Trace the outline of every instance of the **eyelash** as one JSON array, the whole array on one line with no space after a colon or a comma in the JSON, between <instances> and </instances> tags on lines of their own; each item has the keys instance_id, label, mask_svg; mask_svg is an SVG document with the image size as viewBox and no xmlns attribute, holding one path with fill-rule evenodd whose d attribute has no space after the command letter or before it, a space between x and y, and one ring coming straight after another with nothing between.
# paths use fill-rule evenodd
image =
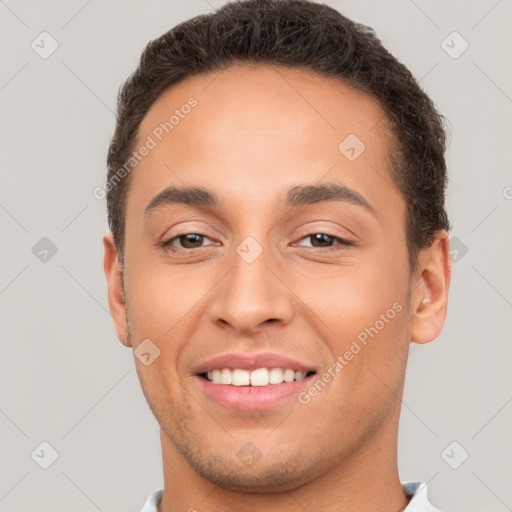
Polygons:
<instances>
[{"instance_id":1,"label":"eyelash","mask_svg":"<svg viewBox=\"0 0 512 512\"><path fill-rule=\"evenodd\" d=\"M184 251L185 252L200 252L207 247L189 248L177 248L171 245L172 242L182 237L189 235L196 235L200 237L209 238L208 235L198 232L188 232L179 234L168 240L160 244L163 249L170 252L175 253ZM302 237L299 241L309 238L315 235L325 235L332 240L340 243L333 246L324 248L320 247L310 247L313 249L319 249L323 252L342 250L343 249L335 247L340 246L345 247L354 245L354 243L348 240L330 234L325 232L313 232L315 233L310 233Z\"/></svg>"}]
</instances>

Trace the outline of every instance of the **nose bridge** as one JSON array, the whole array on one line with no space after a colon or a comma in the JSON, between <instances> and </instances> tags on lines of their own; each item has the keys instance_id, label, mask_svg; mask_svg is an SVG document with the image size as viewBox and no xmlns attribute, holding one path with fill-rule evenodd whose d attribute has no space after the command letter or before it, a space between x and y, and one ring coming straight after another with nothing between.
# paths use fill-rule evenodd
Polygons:
<instances>
[{"instance_id":1,"label":"nose bridge","mask_svg":"<svg viewBox=\"0 0 512 512\"><path fill-rule=\"evenodd\" d=\"M239 331L249 331L257 329L261 324L269 320L278 321L282 323L288 323L291 318L293 309L290 295L286 292L286 288L270 268L272 266L270 249L266 249L252 237L247 237L236 248L232 257L232 269L223 281L221 289L215 299L210 311L212 322L217 323L221 322L230 324L233 328Z\"/></svg>"}]
</instances>

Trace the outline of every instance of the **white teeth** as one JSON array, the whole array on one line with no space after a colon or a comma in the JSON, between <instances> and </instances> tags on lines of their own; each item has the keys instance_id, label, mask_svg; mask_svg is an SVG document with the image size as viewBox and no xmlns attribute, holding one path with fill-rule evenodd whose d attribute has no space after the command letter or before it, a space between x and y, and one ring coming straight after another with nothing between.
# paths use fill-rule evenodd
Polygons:
<instances>
[{"instance_id":1,"label":"white teeth","mask_svg":"<svg viewBox=\"0 0 512 512\"><path fill-rule=\"evenodd\" d=\"M284 372L283 376L283 380L286 382L291 382L294 380L295 376L295 371L291 369L285 369Z\"/></svg>"},{"instance_id":2,"label":"white teeth","mask_svg":"<svg viewBox=\"0 0 512 512\"><path fill-rule=\"evenodd\" d=\"M220 384L221 382L221 371L219 370L213 370L212 373L212 381L217 384Z\"/></svg>"},{"instance_id":3,"label":"white teeth","mask_svg":"<svg viewBox=\"0 0 512 512\"><path fill-rule=\"evenodd\" d=\"M217 369L207 372L207 378L215 384L224 384L238 386L266 386L270 384L280 384L283 382L289 382L303 380L308 373L304 371L294 371L293 369L273 368L259 368L251 371L240 369L234 369L224 368L222 369Z\"/></svg>"},{"instance_id":4,"label":"white teeth","mask_svg":"<svg viewBox=\"0 0 512 512\"><path fill-rule=\"evenodd\" d=\"M244 386L249 385L250 381L250 372L246 370L239 369L236 369L232 370L232 384L236 386ZM229 369L225 369L226 371L231 372Z\"/></svg>"},{"instance_id":5,"label":"white teeth","mask_svg":"<svg viewBox=\"0 0 512 512\"><path fill-rule=\"evenodd\" d=\"M280 368L272 368L269 372L269 383L272 384L279 384L283 382L283 370Z\"/></svg>"},{"instance_id":6,"label":"white teeth","mask_svg":"<svg viewBox=\"0 0 512 512\"><path fill-rule=\"evenodd\" d=\"M269 371L265 368L261 368L252 371L250 375L250 381L252 386L265 386L269 384Z\"/></svg>"},{"instance_id":7,"label":"white teeth","mask_svg":"<svg viewBox=\"0 0 512 512\"><path fill-rule=\"evenodd\" d=\"M221 383L224 384L232 384L232 375L230 370L225 368L221 370Z\"/></svg>"}]
</instances>

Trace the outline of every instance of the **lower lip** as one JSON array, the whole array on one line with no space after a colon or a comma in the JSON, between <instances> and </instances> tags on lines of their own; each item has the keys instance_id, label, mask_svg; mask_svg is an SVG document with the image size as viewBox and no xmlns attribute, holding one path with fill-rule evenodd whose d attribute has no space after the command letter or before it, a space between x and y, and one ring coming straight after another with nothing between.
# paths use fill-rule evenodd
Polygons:
<instances>
[{"instance_id":1,"label":"lower lip","mask_svg":"<svg viewBox=\"0 0 512 512\"><path fill-rule=\"evenodd\" d=\"M217 402L229 408L241 410L260 410L269 408L278 405L295 396L306 386L309 386L311 378L316 374L313 374L299 381L285 382L278 384L272 384L265 386L237 386L221 384L216 384L200 376L196 376L206 395Z\"/></svg>"}]
</instances>

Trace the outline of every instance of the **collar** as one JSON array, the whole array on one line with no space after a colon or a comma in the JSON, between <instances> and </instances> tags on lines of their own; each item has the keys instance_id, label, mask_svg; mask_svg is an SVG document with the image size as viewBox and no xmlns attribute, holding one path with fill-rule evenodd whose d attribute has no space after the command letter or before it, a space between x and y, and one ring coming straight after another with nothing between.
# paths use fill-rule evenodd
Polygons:
<instances>
[{"instance_id":1,"label":"collar","mask_svg":"<svg viewBox=\"0 0 512 512\"><path fill-rule=\"evenodd\" d=\"M404 492L407 498L410 498L410 502L403 512L442 512L433 506L428 499L427 492L427 484L424 482L404 482L402 484ZM157 506L162 497L163 489L160 488L153 491L147 500L140 512L157 512Z\"/></svg>"}]
</instances>

